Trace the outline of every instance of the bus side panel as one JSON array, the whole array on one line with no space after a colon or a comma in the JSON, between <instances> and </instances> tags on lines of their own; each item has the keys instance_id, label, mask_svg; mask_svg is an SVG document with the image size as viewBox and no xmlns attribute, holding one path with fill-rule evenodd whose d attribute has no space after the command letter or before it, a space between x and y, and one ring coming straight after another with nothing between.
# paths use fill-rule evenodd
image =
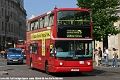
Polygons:
<instances>
[{"instance_id":1,"label":"bus side panel","mask_svg":"<svg viewBox=\"0 0 120 80\"><path fill-rule=\"evenodd\" d=\"M26 44L26 65L30 66L30 52L28 44Z\"/></svg>"},{"instance_id":2,"label":"bus side panel","mask_svg":"<svg viewBox=\"0 0 120 80\"><path fill-rule=\"evenodd\" d=\"M42 60L43 62L42 53L41 55L42 51L42 41L40 40L36 43L38 43L38 53L36 57L34 58L38 59L36 61L36 66L35 66L37 69L44 70L43 67Z\"/></svg>"},{"instance_id":3,"label":"bus side panel","mask_svg":"<svg viewBox=\"0 0 120 80\"><path fill-rule=\"evenodd\" d=\"M45 40L45 46L44 50L45 48L45 53L42 53L43 52L42 49L42 42L41 44L41 69L44 70L45 70L45 63L48 59L49 52L48 54L49 49L48 44L49 46L49 39L47 40Z\"/></svg>"},{"instance_id":4,"label":"bus side panel","mask_svg":"<svg viewBox=\"0 0 120 80\"><path fill-rule=\"evenodd\" d=\"M30 33L28 32L27 31L26 36L29 36L27 37L26 38L26 63L29 67L30 65L30 45L29 47L30 43L29 45L30 41Z\"/></svg>"}]
</instances>

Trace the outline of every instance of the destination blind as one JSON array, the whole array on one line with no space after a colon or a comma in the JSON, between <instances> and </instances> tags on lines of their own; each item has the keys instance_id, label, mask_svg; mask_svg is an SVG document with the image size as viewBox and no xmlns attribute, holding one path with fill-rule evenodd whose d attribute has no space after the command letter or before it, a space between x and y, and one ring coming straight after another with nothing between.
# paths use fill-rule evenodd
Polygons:
<instances>
[{"instance_id":1,"label":"destination blind","mask_svg":"<svg viewBox=\"0 0 120 80\"><path fill-rule=\"evenodd\" d=\"M66 33L67 33L66 36L68 38L82 38L82 30L67 30Z\"/></svg>"}]
</instances>

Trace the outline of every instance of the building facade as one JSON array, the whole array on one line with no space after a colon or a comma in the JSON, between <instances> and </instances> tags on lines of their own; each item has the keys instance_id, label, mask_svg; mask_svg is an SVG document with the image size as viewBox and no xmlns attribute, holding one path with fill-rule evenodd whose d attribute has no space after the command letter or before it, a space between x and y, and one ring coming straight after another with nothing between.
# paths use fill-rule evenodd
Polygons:
<instances>
[{"instance_id":1,"label":"building facade","mask_svg":"<svg viewBox=\"0 0 120 80\"><path fill-rule=\"evenodd\" d=\"M0 50L3 49L4 45L5 44L3 44L5 40L6 40L6 43L9 43L14 42L18 39L24 39L25 41L26 37L26 10L24 8L24 0L0 0ZM6 39L5 38L6 35Z\"/></svg>"}]
</instances>

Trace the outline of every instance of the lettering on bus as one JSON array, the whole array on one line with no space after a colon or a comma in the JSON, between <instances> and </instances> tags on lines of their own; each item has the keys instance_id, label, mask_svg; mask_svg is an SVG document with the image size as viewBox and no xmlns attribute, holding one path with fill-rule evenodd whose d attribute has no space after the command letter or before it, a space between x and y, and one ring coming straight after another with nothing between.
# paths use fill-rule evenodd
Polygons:
<instances>
[{"instance_id":1,"label":"lettering on bus","mask_svg":"<svg viewBox=\"0 0 120 80\"><path fill-rule=\"evenodd\" d=\"M31 34L31 40L39 40L44 39L42 38L49 39L50 37L50 30L49 30L47 31L46 31L34 33Z\"/></svg>"},{"instance_id":2,"label":"lettering on bus","mask_svg":"<svg viewBox=\"0 0 120 80\"><path fill-rule=\"evenodd\" d=\"M45 56L45 39L43 37L42 42L42 56Z\"/></svg>"},{"instance_id":3,"label":"lettering on bus","mask_svg":"<svg viewBox=\"0 0 120 80\"><path fill-rule=\"evenodd\" d=\"M81 38L82 36L82 30L67 30L67 38Z\"/></svg>"}]
</instances>

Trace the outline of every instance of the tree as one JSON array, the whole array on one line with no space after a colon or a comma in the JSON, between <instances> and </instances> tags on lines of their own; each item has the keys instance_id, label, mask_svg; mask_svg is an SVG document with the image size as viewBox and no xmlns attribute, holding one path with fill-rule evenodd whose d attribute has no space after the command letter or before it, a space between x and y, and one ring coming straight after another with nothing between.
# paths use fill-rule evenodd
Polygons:
<instances>
[{"instance_id":1,"label":"tree","mask_svg":"<svg viewBox=\"0 0 120 80\"><path fill-rule=\"evenodd\" d=\"M106 38L109 34L113 35L117 35L116 34L120 33L120 31L115 25L114 27L114 23L118 21L119 17L118 15L117 17L116 10L118 5L119 7L120 3L119 0L77 0L77 5L78 7L87 8L91 10L92 12L93 29L93 34L94 40L101 41L102 37L103 39Z\"/></svg>"}]
</instances>

